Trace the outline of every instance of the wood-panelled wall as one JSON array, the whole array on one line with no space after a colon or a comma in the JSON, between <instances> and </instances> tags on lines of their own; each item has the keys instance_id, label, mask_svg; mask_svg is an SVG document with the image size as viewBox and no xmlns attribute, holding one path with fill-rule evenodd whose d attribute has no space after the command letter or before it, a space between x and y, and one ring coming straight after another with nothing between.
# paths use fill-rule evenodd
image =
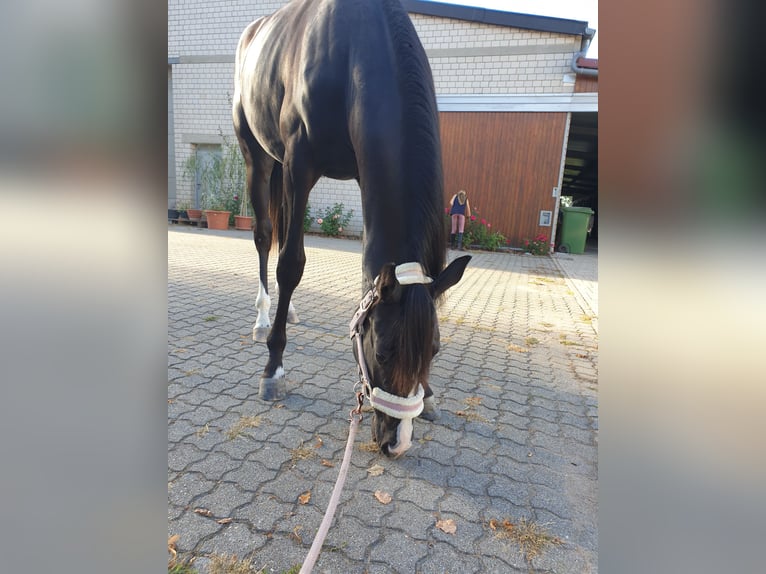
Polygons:
<instances>
[{"instance_id":1,"label":"wood-panelled wall","mask_svg":"<svg viewBox=\"0 0 766 574\"><path fill-rule=\"evenodd\" d=\"M445 208L451 196L461 189L466 190L472 209L479 211L479 216L491 223L493 229L499 231L509 238L513 247L520 247L524 239L543 233L550 238L553 227L539 227L540 210L554 211L556 198L551 195L558 182L567 114L563 112L523 112L440 112L440 120L443 155Z\"/></svg>"},{"instance_id":2,"label":"wood-panelled wall","mask_svg":"<svg viewBox=\"0 0 766 574\"><path fill-rule=\"evenodd\" d=\"M576 78L575 85L575 93L598 93L598 76L586 76L578 74Z\"/></svg>"}]
</instances>

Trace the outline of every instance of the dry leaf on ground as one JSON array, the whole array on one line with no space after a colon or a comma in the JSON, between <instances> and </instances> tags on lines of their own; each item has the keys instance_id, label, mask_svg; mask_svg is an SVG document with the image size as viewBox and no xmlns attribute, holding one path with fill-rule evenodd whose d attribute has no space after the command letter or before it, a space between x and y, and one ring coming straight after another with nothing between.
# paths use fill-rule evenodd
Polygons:
<instances>
[{"instance_id":1,"label":"dry leaf on ground","mask_svg":"<svg viewBox=\"0 0 766 574\"><path fill-rule=\"evenodd\" d=\"M175 559L177 555L176 544L180 538L180 535L176 534L169 538L167 543L168 547L168 551L172 554L173 559Z\"/></svg>"},{"instance_id":2,"label":"dry leaf on ground","mask_svg":"<svg viewBox=\"0 0 766 574\"><path fill-rule=\"evenodd\" d=\"M211 517L213 513L209 510L204 508L194 508L194 513L207 517Z\"/></svg>"},{"instance_id":3,"label":"dry leaf on ground","mask_svg":"<svg viewBox=\"0 0 766 574\"><path fill-rule=\"evenodd\" d=\"M322 459L321 462L322 465L328 467L334 467L335 465L334 463L326 459Z\"/></svg>"},{"instance_id":4,"label":"dry leaf on ground","mask_svg":"<svg viewBox=\"0 0 766 574\"><path fill-rule=\"evenodd\" d=\"M440 530L446 533L455 535L456 531L456 522L452 519L445 520L438 520L436 523L436 527Z\"/></svg>"},{"instance_id":5,"label":"dry leaf on ground","mask_svg":"<svg viewBox=\"0 0 766 574\"><path fill-rule=\"evenodd\" d=\"M310 491L306 491L306 492L299 496L298 499L299 503L303 505L307 504L310 501L311 497L311 493Z\"/></svg>"},{"instance_id":6,"label":"dry leaf on ground","mask_svg":"<svg viewBox=\"0 0 766 574\"><path fill-rule=\"evenodd\" d=\"M232 518L228 517L227 518L223 518L216 521L219 524L227 524L232 522Z\"/></svg>"},{"instance_id":7,"label":"dry leaf on ground","mask_svg":"<svg viewBox=\"0 0 766 574\"><path fill-rule=\"evenodd\" d=\"M390 494L389 493L378 490L374 493L375 498L382 504L387 504L391 502L392 498Z\"/></svg>"},{"instance_id":8,"label":"dry leaf on ground","mask_svg":"<svg viewBox=\"0 0 766 574\"><path fill-rule=\"evenodd\" d=\"M366 470L370 476L377 476L381 475L384 472L385 468L378 464L376 464Z\"/></svg>"}]
</instances>

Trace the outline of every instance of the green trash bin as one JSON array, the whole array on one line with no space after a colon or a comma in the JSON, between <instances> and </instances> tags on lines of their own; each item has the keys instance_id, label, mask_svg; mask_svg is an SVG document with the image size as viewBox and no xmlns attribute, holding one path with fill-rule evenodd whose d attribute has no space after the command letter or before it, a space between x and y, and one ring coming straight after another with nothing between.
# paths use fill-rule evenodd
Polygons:
<instances>
[{"instance_id":1,"label":"green trash bin","mask_svg":"<svg viewBox=\"0 0 766 574\"><path fill-rule=\"evenodd\" d=\"M562 215L562 223L560 239L559 251L574 254L581 254L584 252L590 217L594 214L593 209L586 207L561 207Z\"/></svg>"}]
</instances>

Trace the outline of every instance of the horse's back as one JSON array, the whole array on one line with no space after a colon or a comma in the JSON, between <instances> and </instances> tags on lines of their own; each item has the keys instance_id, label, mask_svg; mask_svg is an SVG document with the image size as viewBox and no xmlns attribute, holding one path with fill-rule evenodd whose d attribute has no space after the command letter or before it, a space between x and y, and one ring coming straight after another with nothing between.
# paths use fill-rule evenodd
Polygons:
<instances>
[{"instance_id":1,"label":"horse's back","mask_svg":"<svg viewBox=\"0 0 766 574\"><path fill-rule=\"evenodd\" d=\"M355 148L365 145L365 139L391 140L397 136L395 119L401 115L398 74L390 27L390 10L398 11L395 20L407 16L399 3L376 0L295 0L273 14L250 25L243 35L238 52L238 82L244 113L258 141L276 159L283 161L285 140L302 128L324 174L341 179L359 176Z\"/></svg>"}]
</instances>

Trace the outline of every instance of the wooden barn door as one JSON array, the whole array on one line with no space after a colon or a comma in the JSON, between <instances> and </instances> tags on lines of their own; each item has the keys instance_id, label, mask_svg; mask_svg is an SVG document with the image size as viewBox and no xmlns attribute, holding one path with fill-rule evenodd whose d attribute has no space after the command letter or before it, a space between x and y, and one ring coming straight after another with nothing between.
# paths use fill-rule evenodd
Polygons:
<instances>
[{"instance_id":1,"label":"wooden barn door","mask_svg":"<svg viewBox=\"0 0 766 574\"><path fill-rule=\"evenodd\" d=\"M550 238L554 226L540 225L540 211L554 212L556 199L552 189L558 186L567 116L567 112L440 112L440 120L443 155L445 194L445 208L454 193L465 188L472 207L497 230L510 239L512 247L520 247L525 238L531 239L542 233Z\"/></svg>"}]
</instances>

